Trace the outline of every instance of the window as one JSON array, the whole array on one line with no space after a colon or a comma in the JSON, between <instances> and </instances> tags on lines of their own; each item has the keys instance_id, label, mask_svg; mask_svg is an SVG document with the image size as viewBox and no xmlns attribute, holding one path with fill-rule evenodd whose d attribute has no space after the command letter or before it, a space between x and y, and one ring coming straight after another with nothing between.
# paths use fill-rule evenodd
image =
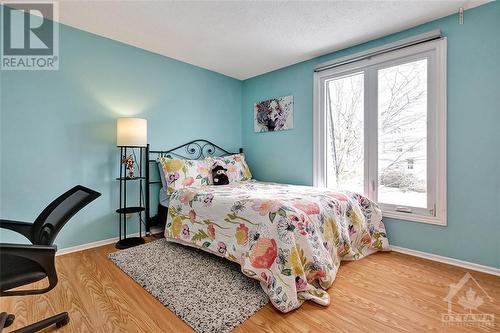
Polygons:
<instances>
[{"instance_id":1,"label":"window","mask_svg":"<svg viewBox=\"0 0 500 333\"><path fill-rule=\"evenodd\" d=\"M363 193L379 204L385 216L406 220L446 225L446 151L445 147L446 129L446 39L439 39L399 49L324 70L315 73L315 121L314 180L316 186L348 190Z\"/></svg>"}]
</instances>

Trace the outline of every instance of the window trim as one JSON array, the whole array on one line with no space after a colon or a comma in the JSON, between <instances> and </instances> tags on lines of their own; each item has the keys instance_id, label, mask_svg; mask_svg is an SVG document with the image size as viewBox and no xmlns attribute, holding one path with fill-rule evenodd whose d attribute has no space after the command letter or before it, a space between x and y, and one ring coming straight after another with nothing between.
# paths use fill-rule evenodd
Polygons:
<instances>
[{"instance_id":1,"label":"window trim","mask_svg":"<svg viewBox=\"0 0 500 333\"><path fill-rule=\"evenodd\" d=\"M447 226L446 179L446 136L447 90L446 56L447 44L446 37L389 52L366 59L314 73L313 130L313 185L317 187L326 187L326 143L327 131L326 113L321 111L324 107L326 85L324 81L340 76L358 72L364 72L365 88L371 85L372 89L365 89L365 124L364 147L365 169L365 194L376 202L378 170L377 164L372 162L378 160L378 131L376 123L378 99L376 74L378 69L392 66L398 63L404 63L412 59L428 59L428 115L431 120L428 127L427 154L435 157L434 161L427 159L428 182L432 181L435 185L429 187L429 193L434 203L433 214L424 214L428 209L416 210L411 213L401 212L394 209L396 205L382 204L383 216L401 220L426 223Z\"/></svg>"}]
</instances>

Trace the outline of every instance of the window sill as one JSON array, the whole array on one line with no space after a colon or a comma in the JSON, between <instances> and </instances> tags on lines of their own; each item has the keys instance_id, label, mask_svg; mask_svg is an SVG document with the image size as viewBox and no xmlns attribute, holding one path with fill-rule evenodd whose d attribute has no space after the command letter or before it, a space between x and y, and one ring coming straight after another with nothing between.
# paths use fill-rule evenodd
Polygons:
<instances>
[{"instance_id":1,"label":"window sill","mask_svg":"<svg viewBox=\"0 0 500 333\"><path fill-rule=\"evenodd\" d=\"M442 226L448 225L446 219L438 217L432 216L419 215L415 214L398 212L390 211L382 211L383 218L388 218L401 220L415 222L430 224Z\"/></svg>"}]
</instances>

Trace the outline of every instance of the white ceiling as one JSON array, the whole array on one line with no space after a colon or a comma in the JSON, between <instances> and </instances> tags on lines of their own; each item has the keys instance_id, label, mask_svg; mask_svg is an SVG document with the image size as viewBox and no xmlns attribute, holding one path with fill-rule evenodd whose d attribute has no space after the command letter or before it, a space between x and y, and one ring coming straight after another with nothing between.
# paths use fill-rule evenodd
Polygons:
<instances>
[{"instance_id":1,"label":"white ceiling","mask_svg":"<svg viewBox=\"0 0 500 333\"><path fill-rule=\"evenodd\" d=\"M62 23L144 49L240 79L245 79L312 58L415 26L457 12L460 7L471 8L489 1L303 1L299 2L277 1L256 2L244 1L203 1L199 2L181 1L87 1L62 0L60 4L59 19Z\"/></svg>"}]
</instances>

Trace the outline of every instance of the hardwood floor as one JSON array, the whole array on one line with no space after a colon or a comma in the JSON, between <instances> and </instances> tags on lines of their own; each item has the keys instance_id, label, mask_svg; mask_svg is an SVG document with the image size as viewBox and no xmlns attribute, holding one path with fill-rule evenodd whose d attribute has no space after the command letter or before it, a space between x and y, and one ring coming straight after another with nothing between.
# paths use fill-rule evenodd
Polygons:
<instances>
[{"instance_id":1,"label":"hardwood floor","mask_svg":"<svg viewBox=\"0 0 500 333\"><path fill-rule=\"evenodd\" d=\"M483 301L477 310L495 315L496 327L483 327L445 326L442 322L442 314L448 312L448 305L443 299L447 296L450 284L457 283L468 272L464 269L393 252L389 253L378 253L356 262L343 262L334 284L329 290L332 302L329 308L307 303L299 309L287 314L281 314L269 304L235 329L234 333L267 332L445 332L500 332L500 277L469 271L488 295L482 295L477 285L469 285L464 288L474 289L478 293L467 300L476 305ZM56 332L193 332L192 329L149 294L106 258L107 254L116 250L112 244L102 247L64 255L57 257L57 267L60 280L58 286L46 295L0 298L0 310L16 314L16 322L3 332L7 332L59 312L68 311L71 319L69 324ZM453 306L465 311L454 301ZM55 326L45 332L56 331Z\"/></svg>"}]
</instances>

